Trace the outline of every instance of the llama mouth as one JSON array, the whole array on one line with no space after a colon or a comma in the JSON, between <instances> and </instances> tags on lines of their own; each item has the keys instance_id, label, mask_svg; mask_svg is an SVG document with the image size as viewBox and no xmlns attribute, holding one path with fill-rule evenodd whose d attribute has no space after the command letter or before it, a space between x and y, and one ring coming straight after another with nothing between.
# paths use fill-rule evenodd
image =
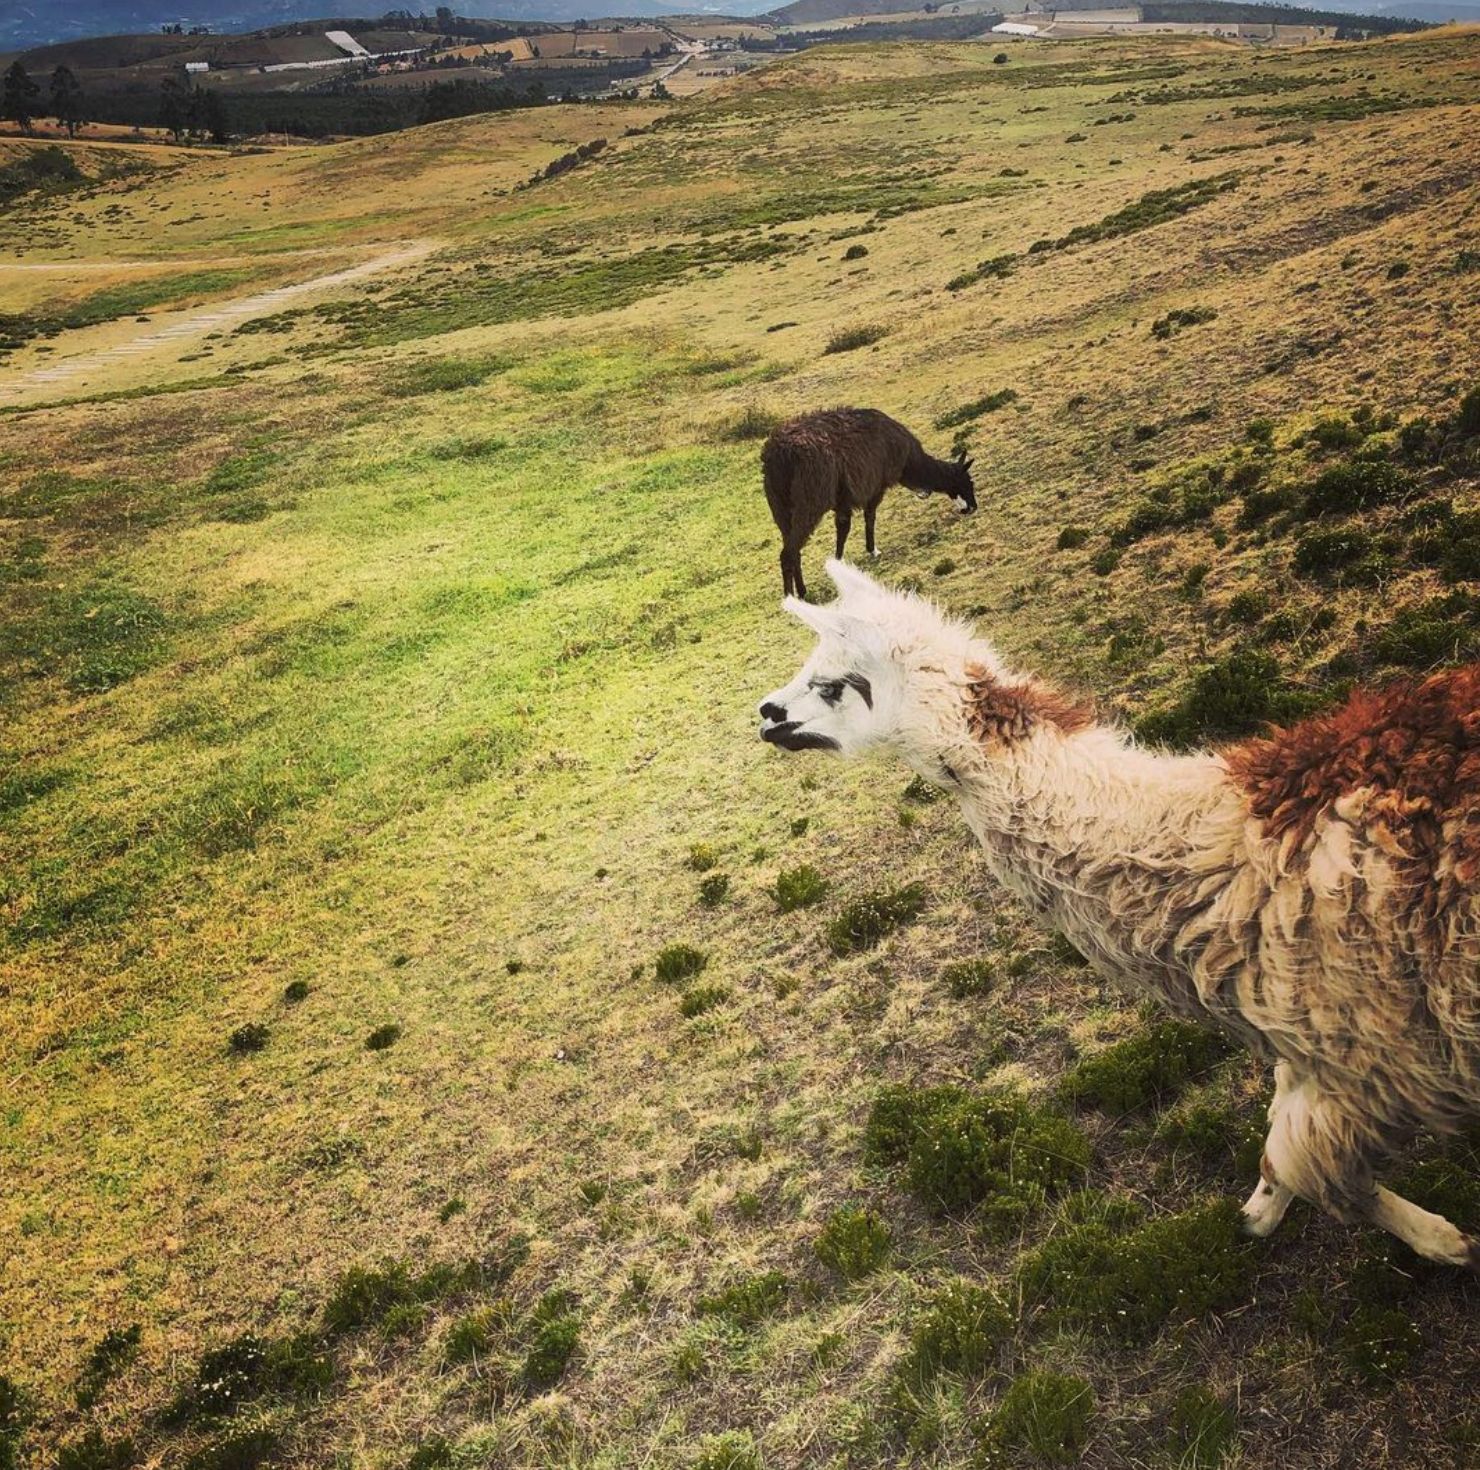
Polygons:
<instances>
[{"instance_id":1,"label":"llama mouth","mask_svg":"<svg viewBox=\"0 0 1480 1470\"><path fill-rule=\"evenodd\" d=\"M811 749L836 751L840 749L837 741L826 735L799 729L796 721L761 725L760 739L789 751L799 751Z\"/></svg>"}]
</instances>

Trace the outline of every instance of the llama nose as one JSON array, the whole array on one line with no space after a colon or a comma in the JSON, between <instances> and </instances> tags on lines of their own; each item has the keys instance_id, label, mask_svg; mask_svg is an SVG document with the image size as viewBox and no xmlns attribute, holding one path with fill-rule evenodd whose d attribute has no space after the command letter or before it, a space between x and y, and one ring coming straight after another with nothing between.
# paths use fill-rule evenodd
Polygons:
<instances>
[{"instance_id":1,"label":"llama nose","mask_svg":"<svg viewBox=\"0 0 1480 1470\"><path fill-rule=\"evenodd\" d=\"M785 708L768 701L762 703L759 708L759 712L762 718L778 723L783 723L787 717Z\"/></svg>"}]
</instances>

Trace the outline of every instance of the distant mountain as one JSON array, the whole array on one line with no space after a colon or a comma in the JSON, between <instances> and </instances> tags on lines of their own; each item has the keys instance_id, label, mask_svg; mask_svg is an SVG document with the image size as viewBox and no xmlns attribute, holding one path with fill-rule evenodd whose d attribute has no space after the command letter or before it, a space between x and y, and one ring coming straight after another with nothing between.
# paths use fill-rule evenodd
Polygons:
<instances>
[{"instance_id":1,"label":"distant mountain","mask_svg":"<svg viewBox=\"0 0 1480 1470\"><path fill-rule=\"evenodd\" d=\"M164 25L207 26L215 33L242 32L297 21L322 19L333 13L333 0L187 0L39 0L0 0L0 52L10 52L55 42L104 35L158 32ZM566 21L614 15L647 19L678 14L754 15L772 7L774 0L737 0L721 5L663 0L537 0L462 0L449 8L468 18ZM346 5L340 13L375 19L388 10L401 9L434 15L436 5L374 3L361 6Z\"/></svg>"}]
</instances>

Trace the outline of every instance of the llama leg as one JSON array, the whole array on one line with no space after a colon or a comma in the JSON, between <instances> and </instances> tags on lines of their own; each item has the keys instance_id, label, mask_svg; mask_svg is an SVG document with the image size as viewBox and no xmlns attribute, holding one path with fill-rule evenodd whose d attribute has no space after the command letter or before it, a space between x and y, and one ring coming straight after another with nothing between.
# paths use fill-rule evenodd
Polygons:
<instances>
[{"instance_id":1,"label":"llama leg","mask_svg":"<svg viewBox=\"0 0 1480 1470\"><path fill-rule=\"evenodd\" d=\"M797 547L788 547L783 553L783 565L785 572L790 578L791 590L794 595L803 601L807 601L807 593L802 571L801 549Z\"/></svg>"},{"instance_id":2,"label":"llama leg","mask_svg":"<svg viewBox=\"0 0 1480 1470\"><path fill-rule=\"evenodd\" d=\"M1243 1228L1247 1234L1261 1238L1269 1235L1278 1227L1294 1197L1293 1192L1277 1179L1267 1148L1260 1161L1261 1180L1243 1207ZM1275 1093L1267 1112L1272 1126L1282 1109L1288 1103L1294 1086L1294 1073L1287 1062L1280 1061L1275 1064Z\"/></svg>"},{"instance_id":3,"label":"llama leg","mask_svg":"<svg viewBox=\"0 0 1480 1470\"><path fill-rule=\"evenodd\" d=\"M875 528L876 514L879 502L878 498L864 506L866 549L870 558L877 558L879 554L876 547L875 536Z\"/></svg>"},{"instance_id":4,"label":"llama leg","mask_svg":"<svg viewBox=\"0 0 1480 1470\"><path fill-rule=\"evenodd\" d=\"M779 555L780 566L783 583L783 596L791 595L793 591L793 581L788 549L784 544Z\"/></svg>"},{"instance_id":5,"label":"llama leg","mask_svg":"<svg viewBox=\"0 0 1480 1470\"><path fill-rule=\"evenodd\" d=\"M1426 1210L1379 1185L1368 1214L1371 1222L1397 1236L1418 1254L1439 1263L1467 1267L1480 1274L1480 1241L1460 1230L1444 1217Z\"/></svg>"},{"instance_id":6,"label":"llama leg","mask_svg":"<svg viewBox=\"0 0 1480 1470\"><path fill-rule=\"evenodd\" d=\"M851 528L851 509L837 509L835 513L836 539L836 556L840 561L843 557L845 545Z\"/></svg>"}]
</instances>

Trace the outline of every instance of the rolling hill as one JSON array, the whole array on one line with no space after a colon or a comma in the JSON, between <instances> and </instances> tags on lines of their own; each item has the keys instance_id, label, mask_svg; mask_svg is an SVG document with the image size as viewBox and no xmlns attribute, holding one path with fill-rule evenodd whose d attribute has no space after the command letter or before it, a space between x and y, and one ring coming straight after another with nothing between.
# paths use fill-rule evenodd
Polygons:
<instances>
[{"instance_id":1,"label":"rolling hill","mask_svg":"<svg viewBox=\"0 0 1480 1470\"><path fill-rule=\"evenodd\" d=\"M1239 1052L1121 997L987 875L952 802L893 764L783 758L756 738L756 701L795 673L812 639L785 614L756 451L781 416L840 402L874 404L977 462L977 516L893 492L881 507L879 575L973 620L1009 661L1094 698L1102 713L1175 748L1236 738L1373 682L1480 655L1480 187L1473 164L1480 31L1457 29L1259 54L1201 38L814 47L678 105L649 101L540 107L321 146L226 149L0 137L0 1230L0 1466L776 1470L1277 1464L1285 1470L1465 1470L1480 1435L1480 1282L1299 1205L1270 1241L1244 1241L1234 1218L1257 1173L1269 1075ZM1411 1197L1480 1229L1480 1146L1421 1137L1389 1175ZM820 587L825 529L805 552Z\"/></svg>"}]
</instances>

